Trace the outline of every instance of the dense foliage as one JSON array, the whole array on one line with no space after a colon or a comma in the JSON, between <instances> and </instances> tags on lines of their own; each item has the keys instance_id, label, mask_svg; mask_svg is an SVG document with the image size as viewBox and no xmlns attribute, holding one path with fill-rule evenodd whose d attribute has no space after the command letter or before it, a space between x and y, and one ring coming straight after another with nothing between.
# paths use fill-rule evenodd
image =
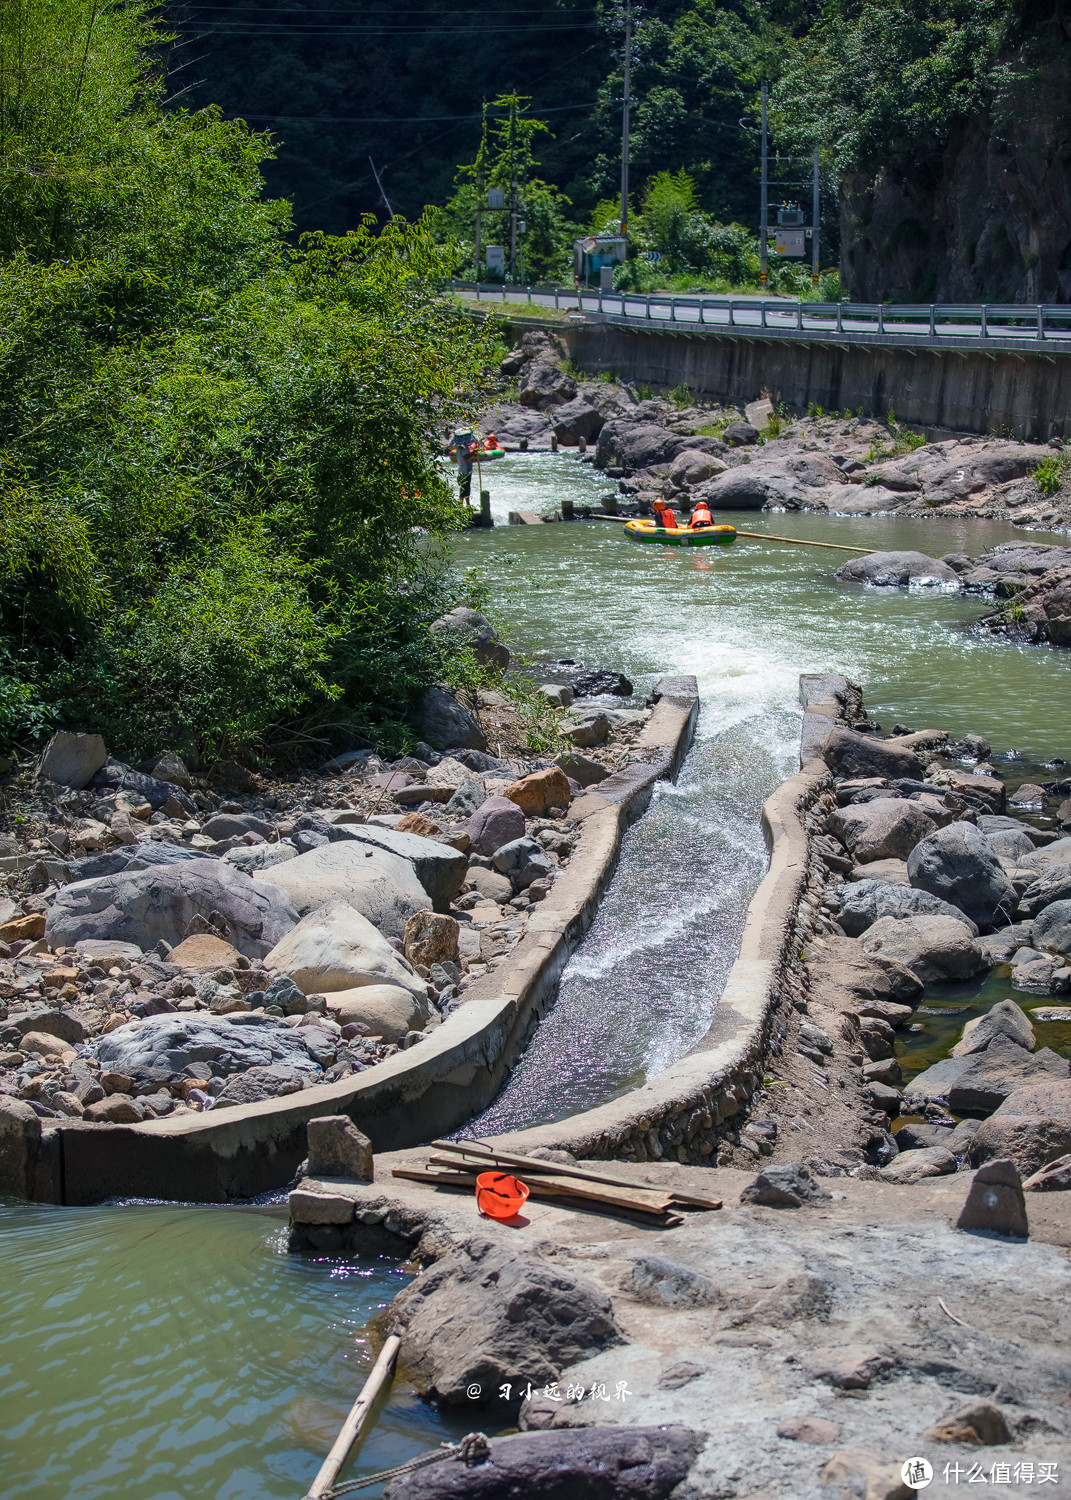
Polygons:
<instances>
[{"instance_id":1,"label":"dense foliage","mask_svg":"<svg viewBox=\"0 0 1071 1500\"><path fill-rule=\"evenodd\" d=\"M425 223L289 242L289 206L261 197L267 140L213 112L163 111L161 83L150 65L161 41L141 0L15 0L0 10L0 732L3 742L63 722L101 728L115 748L133 756L170 745L189 754L233 753L297 731L295 721L383 732L433 670L424 623L442 606L445 583L413 525L442 537L458 522L456 490L439 466L437 433L464 410L458 390L479 391L488 351L471 325L433 290L445 260Z\"/></svg>"}]
</instances>

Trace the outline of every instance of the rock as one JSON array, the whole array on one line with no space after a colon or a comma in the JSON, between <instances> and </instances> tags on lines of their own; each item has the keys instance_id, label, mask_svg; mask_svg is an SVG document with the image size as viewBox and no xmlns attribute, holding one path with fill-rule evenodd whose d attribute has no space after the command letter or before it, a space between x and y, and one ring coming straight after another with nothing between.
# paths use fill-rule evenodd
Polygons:
<instances>
[{"instance_id":1,"label":"rock","mask_svg":"<svg viewBox=\"0 0 1071 1500\"><path fill-rule=\"evenodd\" d=\"M576 381L555 362L545 358L538 358L527 368L518 396L518 402L523 406L545 411L564 405L575 398L577 391Z\"/></svg>"},{"instance_id":2,"label":"rock","mask_svg":"<svg viewBox=\"0 0 1071 1500\"><path fill-rule=\"evenodd\" d=\"M35 1170L40 1146L41 1121L28 1102L0 1093L0 1193L20 1198L32 1198Z\"/></svg>"},{"instance_id":3,"label":"rock","mask_svg":"<svg viewBox=\"0 0 1071 1500\"><path fill-rule=\"evenodd\" d=\"M1019 911L1023 916L1033 916L1048 906L1071 899L1071 861L1049 862L1040 871L1036 869L1034 860L1030 856L1019 856L1023 861L1021 868L1028 870L1034 878L1020 896Z\"/></svg>"},{"instance_id":4,"label":"rock","mask_svg":"<svg viewBox=\"0 0 1071 1500\"><path fill-rule=\"evenodd\" d=\"M374 846L408 861L421 885L428 893L432 907L440 912L446 909L462 888L467 861L464 854L441 840L424 838L400 829L366 825L348 828L352 842Z\"/></svg>"},{"instance_id":5,"label":"rock","mask_svg":"<svg viewBox=\"0 0 1071 1500\"><path fill-rule=\"evenodd\" d=\"M28 1030L22 1034L19 1043L19 1050L27 1054L39 1057L47 1061L58 1060L71 1051L70 1045L59 1038L49 1033Z\"/></svg>"},{"instance_id":6,"label":"rock","mask_svg":"<svg viewBox=\"0 0 1071 1500\"><path fill-rule=\"evenodd\" d=\"M809 1418L793 1418L783 1422L776 1429L778 1436L789 1440L822 1446L830 1445L837 1440L841 1428L827 1420L815 1417Z\"/></svg>"},{"instance_id":7,"label":"rock","mask_svg":"<svg viewBox=\"0 0 1071 1500\"><path fill-rule=\"evenodd\" d=\"M571 705L575 696L572 688L561 684L542 684L538 690L539 694L547 699L553 706L564 709Z\"/></svg>"},{"instance_id":8,"label":"rock","mask_svg":"<svg viewBox=\"0 0 1071 1500\"><path fill-rule=\"evenodd\" d=\"M91 779L90 786L101 793L127 791L135 793L148 802L154 811L159 810L173 797L189 815L197 812L196 806L192 799L181 787L145 774L113 758L109 757Z\"/></svg>"},{"instance_id":9,"label":"rock","mask_svg":"<svg viewBox=\"0 0 1071 1500\"><path fill-rule=\"evenodd\" d=\"M867 1500L912 1500L916 1492L903 1482L900 1464L888 1462L868 1452L844 1451L834 1455L823 1468L820 1481L823 1487L835 1487L837 1500L857 1500L861 1496Z\"/></svg>"},{"instance_id":10,"label":"rock","mask_svg":"<svg viewBox=\"0 0 1071 1500\"><path fill-rule=\"evenodd\" d=\"M1043 908L1034 920L1031 941L1033 947L1041 950L1071 957L1071 899L1062 899Z\"/></svg>"},{"instance_id":11,"label":"rock","mask_svg":"<svg viewBox=\"0 0 1071 1500\"><path fill-rule=\"evenodd\" d=\"M954 1058L950 1057L939 1061L915 1076L911 1081L906 1091L908 1095L927 1100L937 1100L946 1099L949 1090L954 1084L973 1065L970 1057Z\"/></svg>"},{"instance_id":12,"label":"rock","mask_svg":"<svg viewBox=\"0 0 1071 1500\"><path fill-rule=\"evenodd\" d=\"M597 762L580 755L566 755L558 758L557 762L568 778L583 788L596 785L607 778L611 773Z\"/></svg>"},{"instance_id":13,"label":"rock","mask_svg":"<svg viewBox=\"0 0 1071 1500\"><path fill-rule=\"evenodd\" d=\"M1042 847L1035 849L1033 853L1019 859L1019 865L1036 871L1039 875L1054 866L1071 863L1071 837L1062 837Z\"/></svg>"},{"instance_id":14,"label":"rock","mask_svg":"<svg viewBox=\"0 0 1071 1500\"><path fill-rule=\"evenodd\" d=\"M888 860L873 861L865 865L854 865L847 877L848 882L854 883L872 879L888 885L909 886L906 861L886 859Z\"/></svg>"},{"instance_id":15,"label":"rock","mask_svg":"<svg viewBox=\"0 0 1071 1500\"><path fill-rule=\"evenodd\" d=\"M422 910L410 918L406 924L404 935L404 946L405 956L412 964L430 968L433 963L458 962L458 943L459 925L456 919L450 916Z\"/></svg>"},{"instance_id":16,"label":"rock","mask_svg":"<svg viewBox=\"0 0 1071 1500\"><path fill-rule=\"evenodd\" d=\"M912 886L926 890L960 909L983 931L1010 920L1015 906L1014 890L998 858L991 850L984 836L971 824L958 822L936 831L919 842L908 857L908 874Z\"/></svg>"},{"instance_id":17,"label":"rock","mask_svg":"<svg viewBox=\"0 0 1071 1500\"><path fill-rule=\"evenodd\" d=\"M421 814L417 813L410 813L403 816L395 826L396 832L411 833L424 838L434 838L440 836L444 831L442 826Z\"/></svg>"},{"instance_id":18,"label":"rock","mask_svg":"<svg viewBox=\"0 0 1071 1500\"><path fill-rule=\"evenodd\" d=\"M933 1441L975 1445L985 1447L1008 1444L1013 1441L1013 1434L1002 1411L990 1402L978 1401L954 1411L932 1427L926 1434L927 1439Z\"/></svg>"},{"instance_id":19,"label":"rock","mask_svg":"<svg viewBox=\"0 0 1071 1500\"><path fill-rule=\"evenodd\" d=\"M676 456L672 462L669 473L670 483L676 488L683 488L698 484L713 478L725 472L728 466L715 455L691 449L685 449Z\"/></svg>"},{"instance_id":20,"label":"rock","mask_svg":"<svg viewBox=\"0 0 1071 1500\"><path fill-rule=\"evenodd\" d=\"M511 784L503 793L504 798L515 803L527 817L544 817L551 808L566 809L570 804L572 796L566 775L558 766L529 775Z\"/></svg>"},{"instance_id":21,"label":"rock","mask_svg":"<svg viewBox=\"0 0 1071 1500\"><path fill-rule=\"evenodd\" d=\"M869 1084L882 1084L886 1086L899 1086L902 1082L902 1073L899 1063L894 1056L890 1056L873 1060L863 1065L862 1071L864 1080Z\"/></svg>"},{"instance_id":22,"label":"rock","mask_svg":"<svg viewBox=\"0 0 1071 1500\"><path fill-rule=\"evenodd\" d=\"M370 1182L374 1181L374 1162L371 1142L344 1114L310 1119L307 1126L308 1154L308 1176L315 1178L343 1178Z\"/></svg>"},{"instance_id":23,"label":"rock","mask_svg":"<svg viewBox=\"0 0 1071 1500\"><path fill-rule=\"evenodd\" d=\"M821 746L821 754L834 774L857 777L879 777L890 779L906 777L921 779L924 766L914 751L897 746L896 740L885 741L844 728L834 727Z\"/></svg>"},{"instance_id":24,"label":"rock","mask_svg":"<svg viewBox=\"0 0 1071 1500\"><path fill-rule=\"evenodd\" d=\"M290 839L272 843L264 843L252 846L240 845L230 849L221 856L224 862L255 878L262 872L296 857L299 851Z\"/></svg>"},{"instance_id":25,"label":"rock","mask_svg":"<svg viewBox=\"0 0 1071 1500\"><path fill-rule=\"evenodd\" d=\"M577 396L557 408L552 417L552 430L560 446L576 446L582 437L587 443L597 438L606 422L602 414L581 396Z\"/></svg>"},{"instance_id":26,"label":"rock","mask_svg":"<svg viewBox=\"0 0 1071 1500\"><path fill-rule=\"evenodd\" d=\"M200 1013L159 1015L120 1027L96 1040L91 1047L104 1072L126 1073L138 1087L145 1083L168 1083L196 1064L199 1076L224 1077L257 1066L281 1064L306 1074L316 1074L319 1068L307 1045L308 1034L273 1017L246 1012L224 1017Z\"/></svg>"},{"instance_id":27,"label":"rock","mask_svg":"<svg viewBox=\"0 0 1071 1500\"><path fill-rule=\"evenodd\" d=\"M288 1096L304 1089L319 1081L312 1062L306 1064L305 1071L289 1066L277 1064L254 1066L229 1078L215 1100L214 1109L262 1102L268 1099Z\"/></svg>"},{"instance_id":28,"label":"rock","mask_svg":"<svg viewBox=\"0 0 1071 1500\"><path fill-rule=\"evenodd\" d=\"M945 983L965 980L982 971L988 966L980 948L963 922L944 916L915 916L898 920L893 917L882 918L867 929L860 941L865 951L883 954L902 964L925 983Z\"/></svg>"},{"instance_id":29,"label":"rock","mask_svg":"<svg viewBox=\"0 0 1071 1500\"><path fill-rule=\"evenodd\" d=\"M1045 1165L1071 1151L1071 1080L1054 1077L1020 1087L1008 1094L994 1114L980 1124L970 1142L968 1157L972 1166L978 1166L994 1158L1009 1158L1024 1176L1038 1173Z\"/></svg>"},{"instance_id":30,"label":"rock","mask_svg":"<svg viewBox=\"0 0 1071 1500\"><path fill-rule=\"evenodd\" d=\"M836 920L849 937L858 937L882 917L900 920L916 916L938 916L958 921L965 925L972 936L977 936L977 928L959 909L924 890L865 879L857 882L841 884L831 895L831 905L836 909Z\"/></svg>"},{"instance_id":31,"label":"rock","mask_svg":"<svg viewBox=\"0 0 1071 1500\"><path fill-rule=\"evenodd\" d=\"M1068 1078L1068 1062L1047 1047L1032 1054L1005 1037L997 1035L983 1052L964 1059L950 1059L951 1062L967 1062L968 1066L950 1085L947 1096L950 1109L956 1114L985 1115L993 1113L1014 1092L1031 1084L1044 1082L1047 1076L1066 1082Z\"/></svg>"},{"instance_id":32,"label":"rock","mask_svg":"<svg viewBox=\"0 0 1071 1500\"><path fill-rule=\"evenodd\" d=\"M749 421L738 420L729 423L725 428L723 434L724 441L733 447L754 445L758 443L760 435L758 428Z\"/></svg>"},{"instance_id":33,"label":"rock","mask_svg":"<svg viewBox=\"0 0 1071 1500\"><path fill-rule=\"evenodd\" d=\"M538 1496L540 1500L667 1500L672 1495L684 1496L683 1485L703 1440L698 1435L680 1426L626 1426L554 1428L491 1439L488 1461L471 1466L449 1460L430 1464L392 1481L383 1492L383 1500L502 1500Z\"/></svg>"},{"instance_id":34,"label":"rock","mask_svg":"<svg viewBox=\"0 0 1071 1500\"><path fill-rule=\"evenodd\" d=\"M487 900L501 904L511 899L513 895L513 887L508 877L491 869L475 866L470 869L466 884Z\"/></svg>"},{"instance_id":35,"label":"rock","mask_svg":"<svg viewBox=\"0 0 1071 1500\"><path fill-rule=\"evenodd\" d=\"M741 1193L739 1201L756 1205L784 1208L797 1208L808 1202L816 1202L830 1199L831 1194L821 1186L801 1163L767 1166Z\"/></svg>"},{"instance_id":36,"label":"rock","mask_svg":"<svg viewBox=\"0 0 1071 1500\"><path fill-rule=\"evenodd\" d=\"M218 813L209 818L202 826L201 832L204 837L219 841L234 837L240 837L246 833L256 833L266 840L274 836L275 832L274 825L252 814L236 814Z\"/></svg>"},{"instance_id":37,"label":"rock","mask_svg":"<svg viewBox=\"0 0 1071 1500\"><path fill-rule=\"evenodd\" d=\"M190 791L192 787L192 780L185 764L175 752L167 751L152 764L150 773L155 779L175 785L186 791Z\"/></svg>"},{"instance_id":38,"label":"rock","mask_svg":"<svg viewBox=\"0 0 1071 1500\"><path fill-rule=\"evenodd\" d=\"M1032 1026L1025 1013L1013 1000L1006 999L993 1006L987 1014L966 1023L961 1041L954 1046L952 1055L956 1057L971 1055L985 1050L996 1037L1004 1036L1031 1053L1036 1049L1036 1037Z\"/></svg>"},{"instance_id":39,"label":"rock","mask_svg":"<svg viewBox=\"0 0 1071 1500\"><path fill-rule=\"evenodd\" d=\"M874 1081L867 1086L867 1095L875 1108L884 1111L887 1115L894 1117L900 1114L903 1107L903 1096L899 1090L891 1086Z\"/></svg>"},{"instance_id":40,"label":"rock","mask_svg":"<svg viewBox=\"0 0 1071 1500\"><path fill-rule=\"evenodd\" d=\"M1066 1154L1048 1163L1023 1182L1023 1192L1071 1191L1071 1154Z\"/></svg>"},{"instance_id":41,"label":"rock","mask_svg":"<svg viewBox=\"0 0 1071 1500\"><path fill-rule=\"evenodd\" d=\"M14 1028L20 1037L30 1030L55 1036L71 1047L84 1041L86 1035L83 1023L73 1012L64 1009L32 1013L19 1013L13 1010L8 1013L7 1025Z\"/></svg>"},{"instance_id":42,"label":"rock","mask_svg":"<svg viewBox=\"0 0 1071 1500\"><path fill-rule=\"evenodd\" d=\"M445 636L460 648L470 649L481 664L504 670L510 665L510 652L500 639L490 621L477 610L462 606L458 606L432 623L429 628L432 635ZM454 743L451 739L444 743Z\"/></svg>"},{"instance_id":43,"label":"rock","mask_svg":"<svg viewBox=\"0 0 1071 1500\"><path fill-rule=\"evenodd\" d=\"M610 721L604 713L595 711L582 717L576 715L562 722L561 733L578 748L590 748L601 744L608 738L610 730Z\"/></svg>"},{"instance_id":44,"label":"rock","mask_svg":"<svg viewBox=\"0 0 1071 1500\"><path fill-rule=\"evenodd\" d=\"M629 697L635 692L632 682L622 673L609 669L594 669L576 676L572 684L574 693L577 698L585 698L606 695Z\"/></svg>"},{"instance_id":45,"label":"rock","mask_svg":"<svg viewBox=\"0 0 1071 1500\"><path fill-rule=\"evenodd\" d=\"M1034 847L1031 838L1020 828L1013 830L1000 830L992 832L981 829L981 819L979 819L979 826L992 850L998 857L1012 860L1016 864L1023 855L1031 853Z\"/></svg>"},{"instance_id":46,"label":"rock","mask_svg":"<svg viewBox=\"0 0 1071 1500\"><path fill-rule=\"evenodd\" d=\"M487 747L486 737L472 713L461 705L458 701L439 687L431 687L425 695L418 711L418 725L421 735L435 747L457 746L485 751Z\"/></svg>"},{"instance_id":47,"label":"rock","mask_svg":"<svg viewBox=\"0 0 1071 1500\"><path fill-rule=\"evenodd\" d=\"M69 862L69 871L72 882L97 879L127 871L132 872L194 861L205 861L213 858L204 851L166 842L135 842L128 843L125 847L93 854Z\"/></svg>"},{"instance_id":48,"label":"rock","mask_svg":"<svg viewBox=\"0 0 1071 1500\"><path fill-rule=\"evenodd\" d=\"M496 870L508 877L514 890L523 890L539 878L552 878L555 867L551 860L535 839L524 836L500 847L492 857Z\"/></svg>"},{"instance_id":49,"label":"rock","mask_svg":"<svg viewBox=\"0 0 1071 1500\"><path fill-rule=\"evenodd\" d=\"M906 1024L913 1014L913 1006L878 1000L861 1000L856 1003L856 1010L861 1019L875 1018L886 1022L890 1027L895 1028Z\"/></svg>"},{"instance_id":50,"label":"rock","mask_svg":"<svg viewBox=\"0 0 1071 1500\"><path fill-rule=\"evenodd\" d=\"M120 1094L114 1094L106 1098L86 1106L83 1111L83 1119L93 1123L130 1124L140 1123L143 1117L141 1111L128 1096Z\"/></svg>"},{"instance_id":51,"label":"rock","mask_svg":"<svg viewBox=\"0 0 1071 1500\"><path fill-rule=\"evenodd\" d=\"M304 994L331 994L367 986L394 985L423 1000L424 983L373 924L346 900L335 898L308 914L266 955L265 966L291 978ZM437 922L452 922L450 917L435 917ZM426 902L420 914L429 916Z\"/></svg>"},{"instance_id":52,"label":"rock","mask_svg":"<svg viewBox=\"0 0 1071 1500\"><path fill-rule=\"evenodd\" d=\"M85 788L107 760L107 751L103 738L98 734L60 731L52 736L45 748L38 767L38 776L78 790Z\"/></svg>"},{"instance_id":53,"label":"rock","mask_svg":"<svg viewBox=\"0 0 1071 1500\"><path fill-rule=\"evenodd\" d=\"M217 860L194 859L174 864L77 882L61 889L48 916L44 932L50 947L73 947L84 939L113 940L135 943L144 951L163 941L173 948L182 942L194 921L200 918L248 958L261 958L296 924L297 914L287 894L276 885L258 882Z\"/></svg>"},{"instance_id":54,"label":"rock","mask_svg":"<svg viewBox=\"0 0 1071 1500\"><path fill-rule=\"evenodd\" d=\"M416 874L412 863L398 854L374 844L351 840L318 847L269 871L272 881L285 893L298 917L305 917L331 902L347 904L387 936L401 936L409 916L435 904ZM434 845L445 854L452 854L464 864L464 857L444 845ZM261 889L269 889L267 882L256 882Z\"/></svg>"},{"instance_id":55,"label":"rock","mask_svg":"<svg viewBox=\"0 0 1071 1500\"><path fill-rule=\"evenodd\" d=\"M367 1028L368 1034L382 1036L386 1042L401 1042L410 1031L421 1030L427 1023L429 1014L425 998L394 984L376 984L326 994L328 1013L342 1026L359 1023Z\"/></svg>"},{"instance_id":56,"label":"rock","mask_svg":"<svg viewBox=\"0 0 1071 1500\"><path fill-rule=\"evenodd\" d=\"M822 506L828 493L847 487L847 479L840 467L825 454L814 452L780 453L758 455L705 484L696 492L714 509L760 509L766 505L795 509Z\"/></svg>"},{"instance_id":57,"label":"rock","mask_svg":"<svg viewBox=\"0 0 1071 1500\"><path fill-rule=\"evenodd\" d=\"M168 955L168 962L182 967L200 971L211 969L240 967L238 961L241 956L236 948L219 938L205 934L197 934L178 944Z\"/></svg>"},{"instance_id":58,"label":"rock","mask_svg":"<svg viewBox=\"0 0 1071 1500\"><path fill-rule=\"evenodd\" d=\"M487 798L487 794L479 781L471 779L462 783L449 798L442 810L447 818L467 818L477 811Z\"/></svg>"},{"instance_id":59,"label":"rock","mask_svg":"<svg viewBox=\"0 0 1071 1500\"><path fill-rule=\"evenodd\" d=\"M724 451L724 445L716 442L672 433L663 426L631 416L627 419L613 418L606 422L598 437L594 466L601 470L616 466L629 473L669 463L684 449L712 452Z\"/></svg>"},{"instance_id":60,"label":"rock","mask_svg":"<svg viewBox=\"0 0 1071 1500\"><path fill-rule=\"evenodd\" d=\"M13 917L0 925L0 939L8 943L26 940L35 941L45 937L47 921L45 913L34 912Z\"/></svg>"},{"instance_id":61,"label":"rock","mask_svg":"<svg viewBox=\"0 0 1071 1500\"><path fill-rule=\"evenodd\" d=\"M99 940L87 939L78 942L75 950L88 964L96 964L108 970L121 960L136 960L142 958L142 950L139 945L109 940Z\"/></svg>"},{"instance_id":62,"label":"rock","mask_svg":"<svg viewBox=\"0 0 1071 1500\"><path fill-rule=\"evenodd\" d=\"M622 1342L609 1299L596 1285L553 1261L475 1236L436 1261L395 1298L389 1311L406 1329L399 1358L418 1393L448 1405L470 1408L475 1404L466 1391L474 1383L483 1388L484 1400L497 1400L500 1385L511 1384L520 1396L526 1383L541 1384L557 1379L563 1369L599 1351Z\"/></svg>"},{"instance_id":63,"label":"rock","mask_svg":"<svg viewBox=\"0 0 1071 1500\"><path fill-rule=\"evenodd\" d=\"M860 557L853 557L839 567L834 575L839 581L868 584L872 586L905 587L913 580L940 582L956 582L959 575L949 565L919 552L907 551L879 551Z\"/></svg>"},{"instance_id":64,"label":"rock","mask_svg":"<svg viewBox=\"0 0 1071 1500\"><path fill-rule=\"evenodd\" d=\"M837 937L824 940L821 948L809 955L812 996L817 1003L826 1004L835 1011L842 1009L846 998L859 1002L883 1002L901 1005L914 999L923 989L922 982L902 964L884 955L867 953L855 940Z\"/></svg>"},{"instance_id":65,"label":"rock","mask_svg":"<svg viewBox=\"0 0 1071 1500\"><path fill-rule=\"evenodd\" d=\"M813 1349L805 1360L805 1369L811 1378L823 1381L841 1390L865 1390L878 1378L894 1368L894 1360L872 1345L843 1344L837 1347Z\"/></svg>"},{"instance_id":66,"label":"rock","mask_svg":"<svg viewBox=\"0 0 1071 1500\"><path fill-rule=\"evenodd\" d=\"M881 1172L882 1179L900 1184L911 1184L924 1178L952 1174L958 1169L955 1154L941 1146L935 1146L930 1148L902 1150Z\"/></svg>"},{"instance_id":67,"label":"rock","mask_svg":"<svg viewBox=\"0 0 1071 1500\"><path fill-rule=\"evenodd\" d=\"M860 864L887 858L906 859L919 841L934 831L934 822L916 803L901 799L883 797L861 804L839 808L830 814L828 824L830 831L841 840Z\"/></svg>"},{"instance_id":68,"label":"rock","mask_svg":"<svg viewBox=\"0 0 1071 1500\"><path fill-rule=\"evenodd\" d=\"M707 1306L723 1307L726 1302L725 1295L715 1282L701 1272L662 1256L648 1255L633 1261L624 1283L624 1289L637 1300L648 1305L676 1308L689 1308Z\"/></svg>"},{"instance_id":69,"label":"rock","mask_svg":"<svg viewBox=\"0 0 1071 1500\"><path fill-rule=\"evenodd\" d=\"M1010 1159L998 1159L987 1162L976 1171L965 1203L955 1223L959 1230L990 1232L1025 1238L1029 1233L1025 1201L1018 1169Z\"/></svg>"}]
</instances>

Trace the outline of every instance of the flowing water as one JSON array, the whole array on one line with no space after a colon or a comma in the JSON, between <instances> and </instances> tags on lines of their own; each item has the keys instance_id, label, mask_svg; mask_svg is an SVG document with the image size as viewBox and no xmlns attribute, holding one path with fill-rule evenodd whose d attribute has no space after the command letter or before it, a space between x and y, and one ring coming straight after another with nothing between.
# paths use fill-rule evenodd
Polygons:
<instances>
[{"instance_id":1,"label":"flowing water","mask_svg":"<svg viewBox=\"0 0 1071 1500\"><path fill-rule=\"evenodd\" d=\"M666 1068L704 1036L736 950L746 908L766 864L758 817L762 801L796 763L799 725L799 672L838 669L863 684L868 708L887 728L895 721L986 734L1000 755L1013 748L1030 762L1071 755L1071 653L1012 647L969 630L982 605L948 594L850 589L834 582L838 554L741 538L732 548L689 552L635 546L608 522L471 532L457 542L461 562L489 575L511 645L544 660L564 657L625 670L642 695L665 672L695 673L703 702L696 741L677 785L660 787L648 813L626 835L618 874L589 934L565 972L559 998L503 1092L476 1126L485 1131L547 1120L603 1102ZM0 1205L0 1497L64 1500L299 1500L369 1368L366 1322L403 1283L397 1262L342 1263L286 1256L284 1223L268 1211L138 1206L79 1210ZM976 552L1025 535L1001 524L740 514L724 518L754 530L881 548ZM495 516L595 500L611 486L573 456L515 455L483 471ZM398 1386L347 1475L369 1474L460 1433ZM964 1020L1008 991L1004 979L939 996L916 1051L946 1049Z\"/></svg>"}]
</instances>

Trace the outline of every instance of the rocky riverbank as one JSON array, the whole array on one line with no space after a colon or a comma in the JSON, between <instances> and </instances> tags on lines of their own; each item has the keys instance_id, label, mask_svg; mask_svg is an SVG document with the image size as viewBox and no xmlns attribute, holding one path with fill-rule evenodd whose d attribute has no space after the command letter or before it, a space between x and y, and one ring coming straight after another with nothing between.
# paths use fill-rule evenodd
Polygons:
<instances>
[{"instance_id":1,"label":"rocky riverbank","mask_svg":"<svg viewBox=\"0 0 1071 1500\"><path fill-rule=\"evenodd\" d=\"M566 750L554 760L532 758L511 699L483 689L471 711L439 689L424 704L422 726L444 749L421 743L414 754L390 763L358 751L290 780L270 780L229 764L195 776L171 753L142 770L115 761L97 735L56 735L38 762L7 778L0 936L0 1179L7 1191L27 1192L36 1136L51 1123L105 1126L208 1113L290 1096L359 1074L430 1037L481 979L508 961L582 840L582 829L565 819L570 803L623 767L652 710L627 703L632 687L618 673L578 673L544 689L553 702L570 706L558 725ZM462 621L502 652L485 620Z\"/></svg>"},{"instance_id":2,"label":"rocky riverbank","mask_svg":"<svg viewBox=\"0 0 1071 1500\"><path fill-rule=\"evenodd\" d=\"M1018 525L1062 528L1071 525L1071 470L1059 439L1042 446L993 437L953 436L928 443L895 423L845 413L821 413L799 417L780 412L760 396L745 409L695 401L685 392L657 396L621 381L588 379L566 366L564 345L550 333L532 330L503 362L504 397L484 418L507 447L584 449L580 457L601 469L644 514L658 495L687 511L701 497L715 510L800 509L839 514L968 517L1009 520Z\"/></svg>"}]
</instances>

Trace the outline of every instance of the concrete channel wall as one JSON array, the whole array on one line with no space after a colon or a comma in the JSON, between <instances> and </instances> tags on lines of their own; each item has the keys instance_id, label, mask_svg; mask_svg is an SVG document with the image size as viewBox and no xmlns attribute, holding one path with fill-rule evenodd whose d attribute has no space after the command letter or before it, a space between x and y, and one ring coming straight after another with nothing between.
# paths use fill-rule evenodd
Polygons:
<instances>
[{"instance_id":1,"label":"concrete channel wall","mask_svg":"<svg viewBox=\"0 0 1071 1500\"><path fill-rule=\"evenodd\" d=\"M515 338L537 325L562 336L575 363L590 374L612 373L633 383L667 387L684 385L696 393L741 405L766 392L796 412L815 404L827 411L857 411L881 417L894 410L896 419L933 432L998 433L1037 441L1071 436L1071 355L1061 353L919 348L891 344L834 342L805 335L752 337L725 329L653 329L605 318L567 324L533 319L508 319Z\"/></svg>"},{"instance_id":2,"label":"concrete channel wall","mask_svg":"<svg viewBox=\"0 0 1071 1500\"><path fill-rule=\"evenodd\" d=\"M41 1201L86 1205L113 1197L147 1197L218 1203L285 1187L305 1155L308 1119L330 1114L347 1113L379 1151L402 1149L450 1132L491 1102L555 993L562 969L587 929L616 866L623 832L646 809L657 781L674 777L690 744L698 711L698 690L694 676L664 677L655 688L656 706L627 765L575 802L569 814L582 826L577 850L543 902L531 912L527 931L508 963L473 985L468 998L426 1041L357 1076L263 1103L133 1125L88 1125L74 1121L42 1130L38 1141L27 1143L27 1195Z\"/></svg>"}]
</instances>

